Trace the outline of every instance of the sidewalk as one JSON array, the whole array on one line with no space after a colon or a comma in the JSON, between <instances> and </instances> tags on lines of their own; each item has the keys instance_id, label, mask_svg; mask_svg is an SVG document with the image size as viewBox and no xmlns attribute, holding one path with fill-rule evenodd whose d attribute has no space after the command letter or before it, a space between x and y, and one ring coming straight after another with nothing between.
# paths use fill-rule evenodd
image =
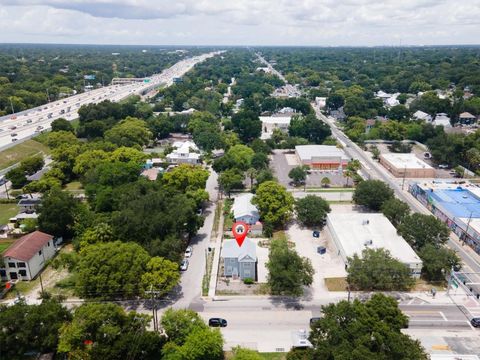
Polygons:
<instances>
[{"instance_id":1,"label":"sidewalk","mask_svg":"<svg viewBox=\"0 0 480 360\"><path fill-rule=\"evenodd\" d=\"M218 273L219 267L221 247L222 243L223 235L223 226L224 222L223 207L223 201L221 204L216 206L221 206L220 211L219 221L217 231L216 230L217 235L215 239L215 243L210 242L210 246L214 245L214 255L211 274L210 273L209 285L208 298L213 299L215 295L216 291Z\"/></svg>"}]
</instances>

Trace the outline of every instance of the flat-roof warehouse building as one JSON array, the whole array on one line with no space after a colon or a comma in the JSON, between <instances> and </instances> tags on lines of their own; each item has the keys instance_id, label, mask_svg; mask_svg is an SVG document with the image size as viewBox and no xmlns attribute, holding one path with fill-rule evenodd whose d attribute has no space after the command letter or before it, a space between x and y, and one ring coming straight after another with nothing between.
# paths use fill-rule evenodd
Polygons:
<instances>
[{"instance_id":1,"label":"flat-roof warehouse building","mask_svg":"<svg viewBox=\"0 0 480 360\"><path fill-rule=\"evenodd\" d=\"M335 146L321 145L299 145L294 148L299 162L303 165L308 165L311 169L322 170L341 170L347 166L349 159L346 155L343 150Z\"/></svg>"},{"instance_id":2,"label":"flat-roof warehouse building","mask_svg":"<svg viewBox=\"0 0 480 360\"><path fill-rule=\"evenodd\" d=\"M435 169L425 162L416 157L415 154L405 153L388 153L380 155L380 163L396 177L415 178L435 178Z\"/></svg>"},{"instance_id":3,"label":"flat-roof warehouse building","mask_svg":"<svg viewBox=\"0 0 480 360\"><path fill-rule=\"evenodd\" d=\"M433 182L417 183L410 186L409 191L438 218L442 221L462 240L474 249L478 253L480 253L480 188L475 185L467 183L461 185L452 183L432 181Z\"/></svg>"},{"instance_id":4,"label":"flat-roof warehouse building","mask_svg":"<svg viewBox=\"0 0 480 360\"><path fill-rule=\"evenodd\" d=\"M356 254L361 257L362 251L366 248L383 248L389 251L392 256L406 265L410 268L412 276L417 278L420 277L422 266L422 261L406 241L398 234L396 229L384 215L379 213L330 213L327 217L327 225L339 254L346 264L348 258Z\"/></svg>"}]
</instances>

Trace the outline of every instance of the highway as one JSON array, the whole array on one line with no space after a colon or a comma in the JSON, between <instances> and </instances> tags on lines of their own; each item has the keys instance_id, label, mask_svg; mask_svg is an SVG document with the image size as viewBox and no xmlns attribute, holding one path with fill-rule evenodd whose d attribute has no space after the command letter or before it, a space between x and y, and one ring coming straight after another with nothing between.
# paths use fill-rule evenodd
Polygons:
<instances>
[{"instance_id":1,"label":"highway","mask_svg":"<svg viewBox=\"0 0 480 360\"><path fill-rule=\"evenodd\" d=\"M178 62L171 67L163 71L159 74L155 74L145 79L145 82L127 84L123 85L111 85L96 89L69 97L20 112L0 117L0 150L30 138L36 134L44 130L49 129L52 121L59 118L64 118L70 121L78 117L78 109L83 105L97 103L107 100L114 102L119 101L131 95L142 95L151 91L155 88L162 86L169 86L173 84L174 78L180 77L193 68L197 64L222 52L212 52L206 54L182 60Z\"/></svg>"}]
</instances>

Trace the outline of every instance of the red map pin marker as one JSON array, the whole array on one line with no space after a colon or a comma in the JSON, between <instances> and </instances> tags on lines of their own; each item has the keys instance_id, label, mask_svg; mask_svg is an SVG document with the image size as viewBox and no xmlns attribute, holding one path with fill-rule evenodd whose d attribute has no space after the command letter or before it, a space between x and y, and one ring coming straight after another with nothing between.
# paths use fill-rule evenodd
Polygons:
<instances>
[{"instance_id":1,"label":"red map pin marker","mask_svg":"<svg viewBox=\"0 0 480 360\"><path fill-rule=\"evenodd\" d=\"M234 223L232 227L232 232L236 240L239 247L241 247L248 233L248 225L244 222L241 221Z\"/></svg>"}]
</instances>

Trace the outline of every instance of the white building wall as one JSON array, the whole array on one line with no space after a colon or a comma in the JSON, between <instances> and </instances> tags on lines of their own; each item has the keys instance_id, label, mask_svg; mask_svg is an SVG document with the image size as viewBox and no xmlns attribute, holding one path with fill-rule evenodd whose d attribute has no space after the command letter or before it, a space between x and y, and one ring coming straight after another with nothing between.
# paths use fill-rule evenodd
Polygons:
<instances>
[{"instance_id":1,"label":"white building wall","mask_svg":"<svg viewBox=\"0 0 480 360\"><path fill-rule=\"evenodd\" d=\"M42 253L37 252L28 262L28 266L30 270L31 278L35 277L45 265L45 263L55 255L55 247L53 243L53 238L41 249Z\"/></svg>"}]
</instances>

